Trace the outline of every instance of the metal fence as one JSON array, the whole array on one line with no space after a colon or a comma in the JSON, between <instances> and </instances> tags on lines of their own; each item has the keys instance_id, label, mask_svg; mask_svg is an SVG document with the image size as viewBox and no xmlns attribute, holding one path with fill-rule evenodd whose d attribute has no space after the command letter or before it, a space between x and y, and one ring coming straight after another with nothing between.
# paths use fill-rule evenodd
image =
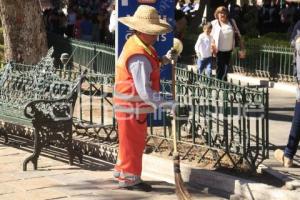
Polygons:
<instances>
[{"instance_id":1,"label":"metal fence","mask_svg":"<svg viewBox=\"0 0 300 200\"><path fill-rule=\"evenodd\" d=\"M176 100L179 104L178 111L177 135L179 143L179 149L183 159L198 163L210 163L214 165L227 165L241 168L245 164L254 170L264 159L268 158L268 89L237 85L219 80L198 75L186 70L186 65L179 65L176 71ZM73 61L84 67L87 66L91 69L79 94L79 100L75 112L75 131L79 136L96 138L97 143L108 144L103 150L97 150L96 154L111 160L116 154L111 145L117 145L117 128L114 118L112 98L114 79L114 62L113 49L106 46L65 39L59 40L55 37L55 45L59 46L60 51L66 52L62 44L71 46L70 55L73 51ZM149 116L149 136L146 142L152 150L170 155L172 151L171 122L172 116L170 112L164 111L159 116L161 120L154 120L155 113ZM171 82L162 82L161 91L166 96L170 95ZM80 145L88 153L98 148L91 148L87 145ZM97 62L91 59L97 56ZM269 70L262 67L261 71ZM93 63L93 68L91 68L89 63ZM75 55L76 51L81 52Z\"/></svg>"},{"instance_id":2,"label":"metal fence","mask_svg":"<svg viewBox=\"0 0 300 200\"><path fill-rule=\"evenodd\" d=\"M268 88L251 88L230 83L197 75L184 69L177 68L176 99L178 103L177 112L178 114L176 131L179 144L179 150L183 159L198 163L209 163L215 165L226 165L239 168L245 166L249 166L254 170L264 159L268 158ZM114 81L113 75L105 75L89 73L79 95L79 100L75 112L75 124L76 132L83 137L91 137L104 144L117 145L117 127L114 119L112 98ZM152 150L169 156L172 152L172 147L171 124L172 114L168 111L163 111L158 116L157 113L149 115L148 128L149 135L147 143ZM162 82L161 87L162 93L166 96L170 95L171 82ZM106 152L102 155L111 155ZM188 81L191 77L193 82ZM88 151L93 151L90 147Z\"/></svg>"},{"instance_id":3,"label":"metal fence","mask_svg":"<svg viewBox=\"0 0 300 200\"><path fill-rule=\"evenodd\" d=\"M239 59L238 55L236 50L233 54L233 71L237 73L241 73L252 76L256 76L276 81L281 81L290 82L294 80L293 59L293 48L289 47L270 45L261 45L249 42L246 46L247 55L245 59Z\"/></svg>"},{"instance_id":4,"label":"metal fence","mask_svg":"<svg viewBox=\"0 0 300 200\"><path fill-rule=\"evenodd\" d=\"M287 47L271 45L266 45L256 44L251 41L246 44L247 55L245 59L239 59L237 51L234 51L232 60L233 70L236 73L242 73L251 76L256 76L276 81L283 81L290 82L294 80L293 59L293 50L291 47ZM73 39L69 39L49 33L48 38L49 46L54 46L55 50L55 56L58 63L61 53L68 53L72 56L73 62L79 65L87 67L96 73L107 74L113 74L114 72L115 61L114 52L114 47L103 44L82 41Z\"/></svg>"},{"instance_id":5,"label":"metal fence","mask_svg":"<svg viewBox=\"0 0 300 200\"><path fill-rule=\"evenodd\" d=\"M48 33L48 45L54 47L54 56L56 61L56 65L62 67L62 65L59 58L62 53L68 53L71 58L70 63L74 63L76 65L73 67L83 66L88 68L92 71L96 73L107 74L113 74L115 69L114 70L115 62L115 56L114 47L102 44L82 41L74 39L70 39L59 36L52 33Z\"/></svg>"}]
</instances>

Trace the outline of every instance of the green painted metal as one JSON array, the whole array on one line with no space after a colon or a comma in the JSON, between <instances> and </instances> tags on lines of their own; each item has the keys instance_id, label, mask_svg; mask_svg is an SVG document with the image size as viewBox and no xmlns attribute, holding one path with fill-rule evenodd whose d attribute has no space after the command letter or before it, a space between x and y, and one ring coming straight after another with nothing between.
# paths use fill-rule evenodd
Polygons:
<instances>
[{"instance_id":1,"label":"green painted metal","mask_svg":"<svg viewBox=\"0 0 300 200\"><path fill-rule=\"evenodd\" d=\"M51 56L54 49L50 49L47 55L37 65L25 65L11 62L6 64L1 72L0 87L0 120L5 123L1 123L1 133L3 133L7 143L8 137L7 132L11 132L15 131L14 134L18 134L18 127L14 130L5 130L6 124L16 124L33 130L34 150L30 156L23 161L23 170L27 171L27 164L31 161L35 169L37 169L38 158L44 146L54 140L58 140L67 147L69 155L69 161L72 165L75 154L72 145L72 136L73 112L77 97L77 91L84 77L72 74L68 75L66 72L60 73L56 73ZM81 155L77 155L81 160Z\"/></svg>"},{"instance_id":2,"label":"green painted metal","mask_svg":"<svg viewBox=\"0 0 300 200\"><path fill-rule=\"evenodd\" d=\"M222 148L223 152L216 160L216 164L220 162L224 156L228 157L234 165L238 165L239 160L234 159L232 155L238 155L254 169L260 163L268 157L268 89L247 86L235 85L229 82L225 82L215 79L197 75L182 68L187 67L182 65L176 71L177 82L176 86L177 90L177 101L184 107L189 106L188 118L183 120L178 124L182 124L181 129L177 131L183 133L184 137L179 137L181 143L189 143L195 146L205 146L213 150L217 151ZM182 149L188 156L189 153ZM162 88L168 88L168 86Z\"/></svg>"},{"instance_id":3,"label":"green painted metal","mask_svg":"<svg viewBox=\"0 0 300 200\"><path fill-rule=\"evenodd\" d=\"M239 167L243 164L247 164L254 170L264 159L268 158L268 89L237 85L230 82L226 82L198 75L186 70L187 66L180 64L176 70L176 101L180 104L177 108L179 117L176 129L178 134L179 150L183 159L195 160L199 162L206 160L214 161L215 165L224 164L224 160L229 160L230 164L235 167ZM98 139L104 143L108 142L116 144L117 140L116 132L117 128L113 116L112 99L114 80L114 58L106 57L109 61L105 60L103 55L97 62L102 64L95 68L105 66L103 73L96 71L89 65L90 73L87 73L86 86L81 89L79 97L80 99L79 112L75 119L79 133L85 136L92 136ZM171 124L172 114L167 111L162 113L162 122L158 127L153 120L153 115L150 116L149 135L147 142L149 145L154 146L154 151L162 152L168 150L171 155L172 149ZM269 63L270 52L259 53L261 60L249 59L247 61L234 60L241 66L247 66L255 63L258 67L254 69L250 68L248 70L261 76L269 76ZM75 52L73 59L85 68L86 64L91 63L92 56L88 56L89 51L93 45L96 49L95 51L101 52L102 47L88 42L85 47L84 42L69 40L71 46L76 46L72 43L80 44L75 51L81 52L78 56ZM161 82L161 89L164 95L169 97L172 86L170 82ZM113 49L107 50L107 46L103 54L110 50L109 57L113 54ZM86 56L87 60L81 61ZM249 68L244 67L244 71Z\"/></svg>"},{"instance_id":4,"label":"green painted metal","mask_svg":"<svg viewBox=\"0 0 300 200\"><path fill-rule=\"evenodd\" d=\"M237 50L233 52L233 56L232 63L234 72L239 73L243 73L247 75L256 76L264 78L269 78L270 80L287 81L294 81L293 66L293 49L290 47L271 45L264 45L258 44L248 41L246 44L247 55L245 59L239 59ZM114 52L114 47L102 44L88 42L71 39L67 39L53 34L49 34L49 45L54 46L56 58L59 58L60 54L66 52L73 56L73 62L79 65L87 67L96 73L109 74L113 74L114 72L115 61Z\"/></svg>"},{"instance_id":5,"label":"green painted metal","mask_svg":"<svg viewBox=\"0 0 300 200\"><path fill-rule=\"evenodd\" d=\"M68 53L72 57L71 60L77 66L83 66L87 68L96 73L107 74L113 74L115 69L114 70L115 62L115 56L114 47L102 44L82 41L74 39L70 39L64 38L60 36L48 33L48 40L49 46L53 46L55 50L54 56L59 63L60 54L64 53Z\"/></svg>"},{"instance_id":6,"label":"green painted metal","mask_svg":"<svg viewBox=\"0 0 300 200\"><path fill-rule=\"evenodd\" d=\"M246 47L247 55L245 59L239 59L237 50L233 52L233 61L232 63L234 72L239 73L243 73L247 75L256 76L265 78L269 78L270 80L292 82L290 81L294 81L293 56L294 53L293 48L289 47L280 46L272 45L264 45L256 44L251 42L247 42Z\"/></svg>"},{"instance_id":7,"label":"green painted metal","mask_svg":"<svg viewBox=\"0 0 300 200\"><path fill-rule=\"evenodd\" d=\"M176 75L177 79L176 88L176 96L178 117L177 136L179 143L179 149L184 159L190 159L199 162L210 160L216 165L222 165L225 158L230 160L230 165L238 168L241 167L241 163L246 164L254 170L264 159L268 158L268 89L237 85L227 82L198 75L181 68L176 68ZM117 144L117 129L113 115L113 104L112 99L114 79L112 75L104 75L91 73L87 75L87 81L88 85L80 93L80 108L86 112L75 119L79 129L83 129L84 136L92 136L97 138L104 143L110 142L113 144ZM172 153L172 147L171 124L172 114L168 111L164 111L161 117L162 123L156 126L153 120L154 113L150 117L148 144L154 147L154 151ZM162 94L169 97L170 95L171 82L162 82ZM96 107L98 107L99 112L95 112ZM84 98L87 102L84 104ZM92 97L92 101L88 100ZM93 106L89 106L92 102ZM94 118L90 118L91 114Z\"/></svg>"}]
</instances>

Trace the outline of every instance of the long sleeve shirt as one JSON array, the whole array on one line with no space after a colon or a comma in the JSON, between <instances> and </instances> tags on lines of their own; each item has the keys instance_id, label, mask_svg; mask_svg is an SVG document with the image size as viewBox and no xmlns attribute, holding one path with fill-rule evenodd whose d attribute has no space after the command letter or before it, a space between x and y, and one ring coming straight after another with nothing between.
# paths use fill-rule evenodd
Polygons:
<instances>
[{"instance_id":1,"label":"long sleeve shirt","mask_svg":"<svg viewBox=\"0 0 300 200\"><path fill-rule=\"evenodd\" d=\"M117 14L115 10L114 9L111 13L110 17L109 30L112 34L113 32L114 34L116 26L117 22L117 18L116 14Z\"/></svg>"},{"instance_id":2,"label":"long sleeve shirt","mask_svg":"<svg viewBox=\"0 0 300 200\"><path fill-rule=\"evenodd\" d=\"M141 99L145 102L151 104L149 105L153 104L157 107L159 107L165 102L159 92L154 91L151 87L150 75L152 71L152 67L150 62L147 58L146 56L141 55L137 55L132 57L131 57L128 62L128 68L133 78L134 84L139 95Z\"/></svg>"},{"instance_id":3,"label":"long sleeve shirt","mask_svg":"<svg viewBox=\"0 0 300 200\"><path fill-rule=\"evenodd\" d=\"M294 63L296 63L295 66L294 71L294 75L295 73L298 83L300 80L300 48L300 42L296 42L300 36L300 19L295 25L293 29L293 31L291 37L291 46L294 47Z\"/></svg>"},{"instance_id":4,"label":"long sleeve shirt","mask_svg":"<svg viewBox=\"0 0 300 200\"><path fill-rule=\"evenodd\" d=\"M199 36L195 45L195 51L197 54L197 55L201 57L201 59L207 58L212 56L211 48L212 40L212 36L208 35L205 33L201 33Z\"/></svg>"},{"instance_id":5,"label":"long sleeve shirt","mask_svg":"<svg viewBox=\"0 0 300 200\"><path fill-rule=\"evenodd\" d=\"M292 47L293 46L295 46L295 37L300 35L300 20L298 21L297 22L294 26L291 36Z\"/></svg>"}]
</instances>

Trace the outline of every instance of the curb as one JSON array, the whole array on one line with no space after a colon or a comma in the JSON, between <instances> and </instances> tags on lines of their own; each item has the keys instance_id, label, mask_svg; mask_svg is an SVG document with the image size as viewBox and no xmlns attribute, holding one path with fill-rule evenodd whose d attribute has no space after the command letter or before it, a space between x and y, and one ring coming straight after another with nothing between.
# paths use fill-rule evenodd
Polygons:
<instances>
[{"instance_id":1,"label":"curb","mask_svg":"<svg viewBox=\"0 0 300 200\"><path fill-rule=\"evenodd\" d=\"M184 181L189 183L193 188L199 189L204 186L213 189L218 190L231 195L231 199L248 199L263 200L267 199L278 200L295 200L299 199L299 192L295 191L285 190L287 189L280 188L239 178L218 172L190 166L181 162L181 174ZM170 183L174 184L173 161L161 158L156 156L144 154L143 161L143 175L151 177Z\"/></svg>"},{"instance_id":2,"label":"curb","mask_svg":"<svg viewBox=\"0 0 300 200\"><path fill-rule=\"evenodd\" d=\"M300 180L293 178L286 174L276 170L272 169L272 167L269 167L265 165L261 164L262 171L269 174L283 182L285 185L284 187L289 190L298 190L300 196L300 189L299 191L300 185Z\"/></svg>"},{"instance_id":3,"label":"curb","mask_svg":"<svg viewBox=\"0 0 300 200\"><path fill-rule=\"evenodd\" d=\"M263 86L276 89L285 91L286 92L290 92L296 94L296 90L297 86L296 84L280 82L275 82L271 81L270 82L268 78L259 78L246 76L241 74L233 73L229 73L228 76L229 81L231 79L235 81L239 81L244 84L250 83L248 84L252 85L256 85Z\"/></svg>"}]
</instances>

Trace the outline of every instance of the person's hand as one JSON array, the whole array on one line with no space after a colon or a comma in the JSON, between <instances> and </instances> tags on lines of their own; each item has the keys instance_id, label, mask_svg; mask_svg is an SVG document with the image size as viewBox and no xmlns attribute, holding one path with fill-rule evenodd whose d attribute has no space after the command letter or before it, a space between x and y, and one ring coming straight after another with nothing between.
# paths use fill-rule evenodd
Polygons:
<instances>
[{"instance_id":1,"label":"person's hand","mask_svg":"<svg viewBox=\"0 0 300 200\"><path fill-rule=\"evenodd\" d=\"M245 59L246 57L246 50L244 49L242 49L238 51L238 55L240 59Z\"/></svg>"},{"instance_id":2,"label":"person's hand","mask_svg":"<svg viewBox=\"0 0 300 200\"><path fill-rule=\"evenodd\" d=\"M163 65L170 64L173 60L176 64L178 57L178 55L176 51L172 48L169 50L168 50L167 54L162 57L162 63Z\"/></svg>"},{"instance_id":3,"label":"person's hand","mask_svg":"<svg viewBox=\"0 0 300 200\"><path fill-rule=\"evenodd\" d=\"M212 54L216 54L217 53L217 49L215 44L212 44L211 47L211 52Z\"/></svg>"}]
</instances>

